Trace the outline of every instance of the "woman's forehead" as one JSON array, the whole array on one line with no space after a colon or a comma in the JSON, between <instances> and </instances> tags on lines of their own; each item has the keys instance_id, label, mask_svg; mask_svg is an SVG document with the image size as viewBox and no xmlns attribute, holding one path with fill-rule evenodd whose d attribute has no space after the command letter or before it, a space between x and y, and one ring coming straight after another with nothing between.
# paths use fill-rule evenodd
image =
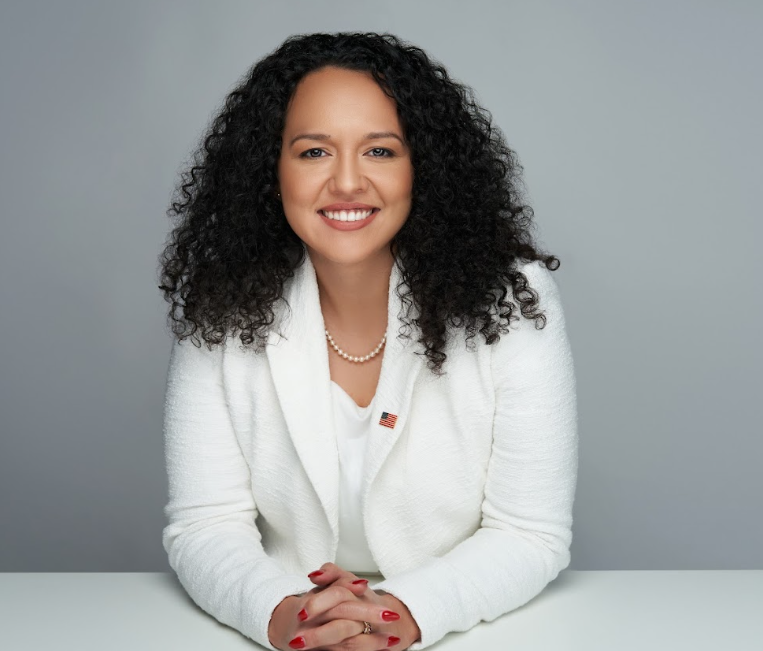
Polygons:
<instances>
[{"instance_id":1,"label":"woman's forehead","mask_svg":"<svg viewBox=\"0 0 763 651\"><path fill-rule=\"evenodd\" d=\"M331 128L352 131L352 127L359 127L365 135L369 130L367 125L374 123L373 131L389 131L399 127L396 106L394 100L387 96L369 73L354 71L331 67L318 70L305 76L298 85L287 110L286 123L287 128L304 129L310 130L323 124L325 128Z\"/></svg>"}]
</instances>

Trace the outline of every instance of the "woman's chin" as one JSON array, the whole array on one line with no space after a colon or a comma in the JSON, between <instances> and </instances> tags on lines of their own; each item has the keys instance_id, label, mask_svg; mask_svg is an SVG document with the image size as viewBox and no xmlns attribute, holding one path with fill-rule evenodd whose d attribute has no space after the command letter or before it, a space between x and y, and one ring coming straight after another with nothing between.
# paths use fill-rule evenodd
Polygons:
<instances>
[{"instance_id":1,"label":"woman's chin","mask_svg":"<svg viewBox=\"0 0 763 651\"><path fill-rule=\"evenodd\" d=\"M307 248L310 253L313 264L317 261L321 264L328 264L346 267L362 267L369 264L378 263L392 257L389 248L389 244L383 245L379 248L359 249L355 247L323 246L316 247L308 245Z\"/></svg>"}]
</instances>

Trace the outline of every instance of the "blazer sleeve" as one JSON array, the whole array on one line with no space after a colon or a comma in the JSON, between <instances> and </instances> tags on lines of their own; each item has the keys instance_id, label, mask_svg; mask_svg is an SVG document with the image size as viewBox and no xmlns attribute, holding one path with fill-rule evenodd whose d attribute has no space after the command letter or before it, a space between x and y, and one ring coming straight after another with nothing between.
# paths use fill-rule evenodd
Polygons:
<instances>
[{"instance_id":1,"label":"blazer sleeve","mask_svg":"<svg viewBox=\"0 0 763 651\"><path fill-rule=\"evenodd\" d=\"M164 528L162 540L171 566L185 590L197 605L220 622L232 627L268 649L276 649L269 642L267 631L273 609L287 596L307 592L315 586L306 576L290 574L265 553L255 521L257 510L251 489L249 468L240 448L231 421L221 380L222 346L209 351L203 343L200 349L188 339L174 342L170 358L165 396L164 437L169 499L165 509L168 525Z\"/></svg>"},{"instance_id":2,"label":"blazer sleeve","mask_svg":"<svg viewBox=\"0 0 763 651\"><path fill-rule=\"evenodd\" d=\"M466 631L481 621L489 622L531 600L569 564L573 505L577 479L578 445L576 391L573 361L558 287L549 270L537 263L528 263L521 269L539 296L540 307L547 317L545 328L535 329L534 322L523 317L493 348L492 361L496 400L492 447L481 510L481 528L450 551L413 570L386 578L373 587L397 597L407 606L422 632L420 640L409 647L413 651L430 646L451 631Z\"/></svg>"}]
</instances>

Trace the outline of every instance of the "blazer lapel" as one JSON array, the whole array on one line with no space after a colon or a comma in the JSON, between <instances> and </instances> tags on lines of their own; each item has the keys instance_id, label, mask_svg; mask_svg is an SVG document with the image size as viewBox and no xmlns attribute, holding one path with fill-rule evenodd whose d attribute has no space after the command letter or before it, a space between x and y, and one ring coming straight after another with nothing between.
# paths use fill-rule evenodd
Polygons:
<instances>
[{"instance_id":1,"label":"blazer lapel","mask_svg":"<svg viewBox=\"0 0 763 651\"><path fill-rule=\"evenodd\" d=\"M284 338L280 337L275 328L271 329L266 350L275 387L293 444L324 509L336 542L338 538L339 462L331 394L328 350L315 270L306 251L304 262L295 271L295 275L285 287L284 296L291 310L283 306L280 324ZM403 279L397 261L392 268L389 286L387 335L367 445L362 490L363 505L370 487L406 424L416 378L425 365L422 356L414 353L415 339L402 341L397 337L401 323L399 319L406 307L398 295L397 286ZM393 428L380 423L383 412L396 417ZM417 318L417 310L412 306L409 318Z\"/></svg>"},{"instance_id":2,"label":"blazer lapel","mask_svg":"<svg viewBox=\"0 0 763 651\"><path fill-rule=\"evenodd\" d=\"M332 401L325 327L321 310L315 270L306 251L304 262L295 271L295 275L285 286L284 295L289 307L282 306L280 325L284 338L280 337L275 328L271 329L266 350L274 384L291 439L299 457L324 509L335 540L338 540L338 496L339 462L333 423Z\"/></svg>"}]
</instances>

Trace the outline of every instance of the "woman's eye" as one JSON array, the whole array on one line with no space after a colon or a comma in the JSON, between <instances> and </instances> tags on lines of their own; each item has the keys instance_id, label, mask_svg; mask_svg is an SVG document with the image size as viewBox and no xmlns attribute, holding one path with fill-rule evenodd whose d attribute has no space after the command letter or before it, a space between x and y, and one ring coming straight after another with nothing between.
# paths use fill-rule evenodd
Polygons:
<instances>
[{"instance_id":1,"label":"woman's eye","mask_svg":"<svg viewBox=\"0 0 763 651\"><path fill-rule=\"evenodd\" d=\"M377 147L370 150L372 157L390 157L394 155L392 151L386 148L381 147ZM300 157L305 158L320 158L324 150L320 148L313 148L307 150L300 154Z\"/></svg>"}]
</instances>

